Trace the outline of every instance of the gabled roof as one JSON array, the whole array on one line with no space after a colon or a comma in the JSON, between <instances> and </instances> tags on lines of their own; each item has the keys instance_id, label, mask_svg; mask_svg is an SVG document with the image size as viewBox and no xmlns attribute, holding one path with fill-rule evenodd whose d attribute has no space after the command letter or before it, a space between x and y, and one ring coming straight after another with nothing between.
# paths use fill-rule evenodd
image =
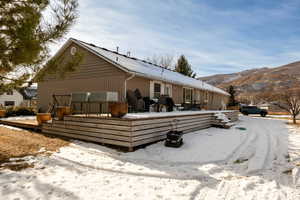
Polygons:
<instances>
[{"instance_id":1,"label":"gabled roof","mask_svg":"<svg viewBox=\"0 0 300 200\"><path fill-rule=\"evenodd\" d=\"M94 54L111 63L122 70L129 73L135 74L135 75L151 79L163 81L171 83L188 87L196 88L213 92L219 93L225 95L230 95L223 90L208 84L200 80L183 75L179 73L162 67L151 63L146 61L124 55L117 52L113 51L100 47L76 39L70 38L66 44L73 42L86 49ZM65 44L63 48L66 46Z\"/></svg>"},{"instance_id":2,"label":"gabled roof","mask_svg":"<svg viewBox=\"0 0 300 200\"><path fill-rule=\"evenodd\" d=\"M20 89L19 91L23 96L23 98L27 100L36 98L37 96L37 88L36 86L32 86L30 87L25 87Z\"/></svg>"}]
</instances>

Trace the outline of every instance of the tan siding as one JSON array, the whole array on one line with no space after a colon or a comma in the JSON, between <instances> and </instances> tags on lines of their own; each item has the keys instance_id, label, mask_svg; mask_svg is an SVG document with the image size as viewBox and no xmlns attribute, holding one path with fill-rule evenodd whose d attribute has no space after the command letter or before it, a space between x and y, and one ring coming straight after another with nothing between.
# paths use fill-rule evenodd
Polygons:
<instances>
[{"instance_id":1,"label":"tan siding","mask_svg":"<svg viewBox=\"0 0 300 200\"><path fill-rule=\"evenodd\" d=\"M124 75L125 73L110 63L106 61L91 53L75 44L71 44L61 55L61 57L64 57L63 63L67 61L71 56L70 54L70 50L72 47L76 47L78 51L80 51L84 56L83 61L75 72L67 73L64 79L64 80L83 79L101 77L113 76L117 76ZM49 81L61 79L59 76L55 75L50 75L45 78L45 81Z\"/></svg>"},{"instance_id":2,"label":"tan siding","mask_svg":"<svg viewBox=\"0 0 300 200\"><path fill-rule=\"evenodd\" d=\"M128 81L127 82L127 90L131 90L133 91L138 88L140 91L143 97L149 97L150 95L150 80L145 78L139 77L134 77L134 78Z\"/></svg>"},{"instance_id":3,"label":"tan siding","mask_svg":"<svg viewBox=\"0 0 300 200\"><path fill-rule=\"evenodd\" d=\"M173 100L175 104L181 104L183 101L183 87L178 85L172 85L172 94Z\"/></svg>"},{"instance_id":4,"label":"tan siding","mask_svg":"<svg viewBox=\"0 0 300 200\"><path fill-rule=\"evenodd\" d=\"M122 71L110 63L98 57L84 49L80 47L75 44L71 44L61 55L66 59L70 59L70 48L75 46L79 51L84 53L84 59L76 71L71 73L67 73L66 77L63 80L56 75L49 75L45 77L45 81L38 83L38 107L45 111L52 100L52 94L69 94L73 92L82 92L105 91L114 91L118 92L119 100L123 100L124 94L124 85L125 77L126 73Z\"/></svg>"},{"instance_id":5,"label":"tan siding","mask_svg":"<svg viewBox=\"0 0 300 200\"><path fill-rule=\"evenodd\" d=\"M124 87L125 76L109 76L111 77L96 78L77 80L65 80L59 81L43 82L38 84L38 93L39 105L43 110L47 109L48 105L52 100L52 94L70 94L73 92L82 92L105 91L113 91L118 92L119 100L123 100L124 91ZM113 79L115 81L110 81Z\"/></svg>"}]
</instances>

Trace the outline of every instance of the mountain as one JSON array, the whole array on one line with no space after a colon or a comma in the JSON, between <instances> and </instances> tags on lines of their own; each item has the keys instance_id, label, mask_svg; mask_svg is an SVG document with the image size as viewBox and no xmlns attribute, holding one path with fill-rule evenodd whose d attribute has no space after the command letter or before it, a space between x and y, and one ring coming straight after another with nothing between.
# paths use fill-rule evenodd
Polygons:
<instances>
[{"instance_id":1,"label":"mountain","mask_svg":"<svg viewBox=\"0 0 300 200\"><path fill-rule=\"evenodd\" d=\"M245 97L253 97L269 92L276 92L285 91L289 89L300 89L300 61L273 68L258 68L230 74L219 74L211 76L204 77L198 78L204 81L215 86L219 87L223 89L227 89L231 84L236 88L238 97L240 98Z\"/></svg>"}]
</instances>

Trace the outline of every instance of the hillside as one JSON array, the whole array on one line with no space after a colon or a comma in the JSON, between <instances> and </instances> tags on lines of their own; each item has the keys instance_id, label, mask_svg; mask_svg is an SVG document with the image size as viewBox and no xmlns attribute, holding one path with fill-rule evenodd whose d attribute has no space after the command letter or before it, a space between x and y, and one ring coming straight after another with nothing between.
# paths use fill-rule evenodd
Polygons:
<instances>
[{"instance_id":1,"label":"hillside","mask_svg":"<svg viewBox=\"0 0 300 200\"><path fill-rule=\"evenodd\" d=\"M288 89L295 88L300 88L300 61L274 68L259 68L255 69L247 70L241 72L229 74L221 74L205 77L201 77L200 79L208 83L224 89L228 88L231 85L235 86L238 92L238 95L240 98L249 96L254 97L260 94L268 92L273 92L284 91Z\"/></svg>"}]
</instances>

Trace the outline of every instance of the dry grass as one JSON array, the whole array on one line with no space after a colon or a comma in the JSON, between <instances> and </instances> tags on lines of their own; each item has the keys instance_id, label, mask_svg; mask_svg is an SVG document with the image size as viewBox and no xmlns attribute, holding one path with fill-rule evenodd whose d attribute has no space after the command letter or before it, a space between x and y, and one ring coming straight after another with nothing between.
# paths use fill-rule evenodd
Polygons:
<instances>
[{"instance_id":1,"label":"dry grass","mask_svg":"<svg viewBox=\"0 0 300 200\"><path fill-rule=\"evenodd\" d=\"M295 124L291 121L287 122L286 124L294 126L300 127L300 121L299 123L300 120L297 120L297 123Z\"/></svg>"},{"instance_id":2,"label":"dry grass","mask_svg":"<svg viewBox=\"0 0 300 200\"><path fill-rule=\"evenodd\" d=\"M47 151L54 152L58 150L61 147L65 146L69 144L69 142L61 139L48 137L34 132L14 130L3 127L0 127L0 167L1 169L1 164L9 162L9 158L20 158L26 156L32 155L36 155L40 153L40 149L43 148ZM17 165L13 167L18 168ZM27 166L30 167L30 165Z\"/></svg>"},{"instance_id":3,"label":"dry grass","mask_svg":"<svg viewBox=\"0 0 300 200\"><path fill-rule=\"evenodd\" d=\"M287 112L276 112L268 111L268 114L271 115L291 115Z\"/></svg>"}]
</instances>

